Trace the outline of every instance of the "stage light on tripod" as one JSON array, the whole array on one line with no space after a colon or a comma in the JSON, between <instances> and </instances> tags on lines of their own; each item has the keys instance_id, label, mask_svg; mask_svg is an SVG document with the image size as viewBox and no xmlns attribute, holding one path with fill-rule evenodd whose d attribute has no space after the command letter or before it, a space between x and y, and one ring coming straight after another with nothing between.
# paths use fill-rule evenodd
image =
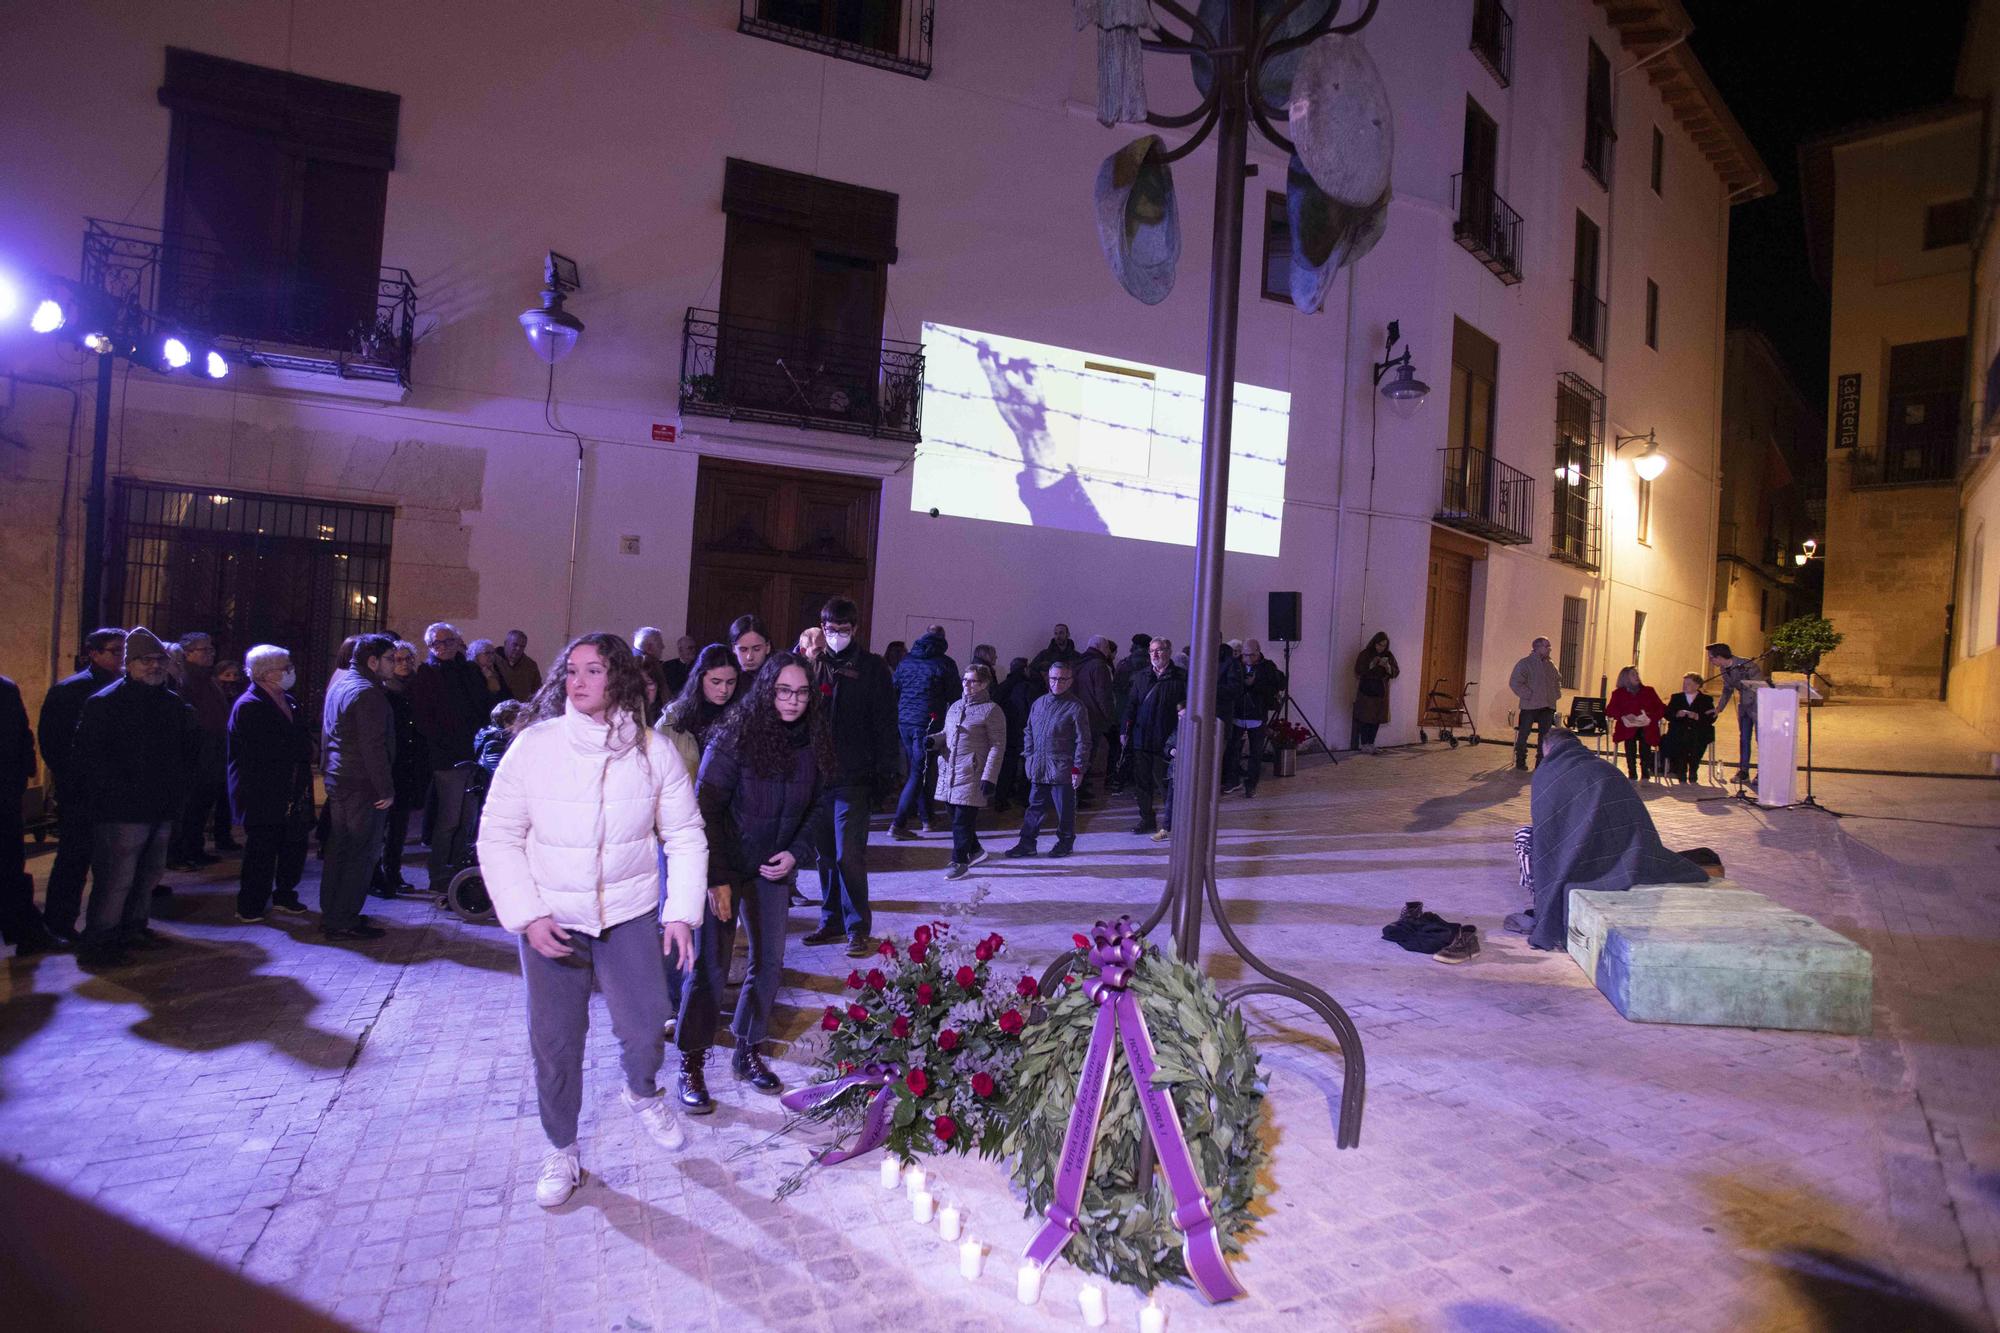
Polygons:
<instances>
[{"instance_id":1,"label":"stage light on tripod","mask_svg":"<svg viewBox=\"0 0 2000 1333\"><path fill-rule=\"evenodd\" d=\"M168 336L161 346L161 361L170 369L183 369L192 362L192 352L186 342L176 336Z\"/></svg>"},{"instance_id":2,"label":"stage light on tripod","mask_svg":"<svg viewBox=\"0 0 2000 1333\"><path fill-rule=\"evenodd\" d=\"M203 359L204 374L211 380L221 380L229 374L229 363L221 352L209 348Z\"/></svg>"},{"instance_id":3,"label":"stage light on tripod","mask_svg":"<svg viewBox=\"0 0 2000 1333\"><path fill-rule=\"evenodd\" d=\"M63 327L67 320L67 315L61 302L53 298L44 298L37 303L30 318L29 327L33 332L43 334L55 332Z\"/></svg>"}]
</instances>

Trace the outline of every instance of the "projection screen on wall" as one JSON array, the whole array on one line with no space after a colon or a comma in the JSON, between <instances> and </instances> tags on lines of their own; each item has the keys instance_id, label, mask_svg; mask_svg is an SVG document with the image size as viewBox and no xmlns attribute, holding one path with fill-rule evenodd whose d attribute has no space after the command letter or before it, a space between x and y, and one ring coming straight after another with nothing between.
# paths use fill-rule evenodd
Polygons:
<instances>
[{"instance_id":1,"label":"projection screen on wall","mask_svg":"<svg viewBox=\"0 0 2000 1333\"><path fill-rule=\"evenodd\" d=\"M926 322L923 435L913 470L912 507L915 511L1189 545L1194 544L1204 382L1201 375ZM1289 393L1238 383L1235 394L1226 547L1233 552L1272 556L1279 554L1288 435Z\"/></svg>"}]
</instances>

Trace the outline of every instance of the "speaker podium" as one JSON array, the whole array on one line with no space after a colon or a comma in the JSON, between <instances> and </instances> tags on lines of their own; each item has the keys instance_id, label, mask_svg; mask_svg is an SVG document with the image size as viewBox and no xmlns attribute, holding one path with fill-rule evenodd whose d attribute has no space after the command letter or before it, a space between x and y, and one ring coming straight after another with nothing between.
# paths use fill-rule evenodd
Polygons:
<instances>
[{"instance_id":1,"label":"speaker podium","mask_svg":"<svg viewBox=\"0 0 2000 1333\"><path fill-rule=\"evenodd\" d=\"M1767 808L1789 807L1797 802L1796 763L1797 759L1800 698L1798 691L1791 687L1766 685L1756 688L1757 762L1756 805Z\"/></svg>"}]
</instances>

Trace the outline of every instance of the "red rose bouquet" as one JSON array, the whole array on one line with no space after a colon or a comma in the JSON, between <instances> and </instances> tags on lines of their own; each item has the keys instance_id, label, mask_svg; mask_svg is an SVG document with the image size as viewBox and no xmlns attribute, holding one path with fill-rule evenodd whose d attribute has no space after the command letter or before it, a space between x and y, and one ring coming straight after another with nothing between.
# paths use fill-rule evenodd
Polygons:
<instances>
[{"instance_id":1,"label":"red rose bouquet","mask_svg":"<svg viewBox=\"0 0 2000 1333\"><path fill-rule=\"evenodd\" d=\"M851 1086L796 1114L801 1121L832 1123L847 1131L859 1126L872 1100L885 1088L895 1097L885 1147L905 1161L934 1152L997 1154L1004 1130L1000 1114L1037 984L1031 975L1000 976L997 963L1006 943L997 933L976 940L960 938L946 922L918 926L906 946L885 939L872 963L849 972L840 1002L826 1006L819 1024L825 1045L817 1060L819 1078L830 1083L872 1068L875 1081Z\"/></svg>"}]
</instances>

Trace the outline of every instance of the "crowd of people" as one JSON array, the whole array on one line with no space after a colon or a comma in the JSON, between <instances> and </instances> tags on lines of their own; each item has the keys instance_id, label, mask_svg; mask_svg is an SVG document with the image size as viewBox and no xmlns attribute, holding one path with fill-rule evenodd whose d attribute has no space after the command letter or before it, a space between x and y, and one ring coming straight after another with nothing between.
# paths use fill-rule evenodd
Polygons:
<instances>
[{"instance_id":1,"label":"crowd of people","mask_svg":"<svg viewBox=\"0 0 2000 1333\"><path fill-rule=\"evenodd\" d=\"M713 1110L706 1074L740 928L748 964L730 1019L732 1075L761 1093L783 1090L764 1053L795 906L817 909L799 944L865 958L876 951L869 891L869 819L886 811L892 843L950 831L944 879L960 880L988 858L980 824L1018 806L1021 818L1005 859L1070 856L1080 810L1127 789L1138 807L1134 836L1169 839L1179 724L1188 707L1187 654L1159 635L1075 638L1057 623L1046 646L1001 668L993 645L975 644L961 669L942 626L872 653L855 602L835 596L795 639L780 641L756 614L738 617L718 644L681 637L671 658L658 628L575 638L544 674L519 631L468 643L450 622L429 625L419 646L393 633L358 634L341 644L317 719L300 705L292 653L280 645L255 645L232 671L206 633L166 643L146 628L96 630L84 640L82 669L52 686L33 729L16 689L0 680L0 776L28 783L36 734L57 795L59 845L40 914L22 868L0 866L0 927L21 954L73 946L86 967L115 967L170 942L150 925L163 871L240 854L235 919L247 925L310 912L299 892L316 831L321 850L318 933L329 942L367 942L386 933L363 913L368 898L415 892L403 876L413 823L420 817L429 891L441 897L458 874L476 865L499 921L518 937L541 1118L551 1146L536 1187L544 1205L567 1199L581 1177L576 1141L589 993L602 990L622 1053L626 1104L663 1147L683 1142L677 1114ZM1690 776L1722 705L1756 679L1756 664L1710 646L1725 691L1712 703L1695 675L1667 702L1627 668L1607 706L1633 776ZM1255 640L1217 644L1214 713L1225 726L1220 791L1255 796L1288 682ZM1354 746L1371 752L1399 666L1381 633L1355 659ZM1560 677L1541 638L1514 671L1519 765L1529 729L1552 727ZM672 1098L658 1085L669 1035L679 1059ZM1755 715L1739 706L1746 764ZM798 887L806 865L818 876L816 896Z\"/></svg>"},{"instance_id":2,"label":"crowd of people","mask_svg":"<svg viewBox=\"0 0 2000 1333\"><path fill-rule=\"evenodd\" d=\"M1758 659L1737 657L1726 642L1708 644L1704 652L1713 677L1690 672L1681 678L1680 689L1666 699L1644 681L1636 664L1621 669L1603 709L1613 743L1621 747L1631 782L1666 781L1683 784L1696 782L1699 763L1714 743L1716 719L1735 699L1739 744L1735 782L1749 781L1757 714L1750 691L1765 681ZM1509 687L1518 702L1513 768L1526 772L1528 735L1535 731L1539 751L1557 725L1556 709L1564 684L1547 637L1537 637L1510 674ZM1722 682L1720 697L1711 697L1704 689L1713 679Z\"/></svg>"}]
</instances>

